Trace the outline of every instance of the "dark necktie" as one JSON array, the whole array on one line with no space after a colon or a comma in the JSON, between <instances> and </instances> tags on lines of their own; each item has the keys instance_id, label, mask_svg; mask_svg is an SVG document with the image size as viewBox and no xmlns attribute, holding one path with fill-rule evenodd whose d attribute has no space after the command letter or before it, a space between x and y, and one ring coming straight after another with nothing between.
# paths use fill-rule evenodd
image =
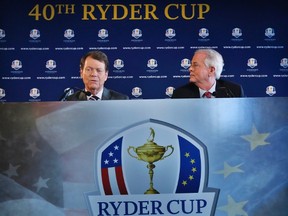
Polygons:
<instances>
[{"instance_id":1,"label":"dark necktie","mask_svg":"<svg viewBox=\"0 0 288 216\"><path fill-rule=\"evenodd\" d=\"M203 96L207 98L211 98L212 94L212 93L208 91L206 92L205 92Z\"/></svg>"},{"instance_id":2,"label":"dark necktie","mask_svg":"<svg viewBox=\"0 0 288 216\"><path fill-rule=\"evenodd\" d=\"M93 101L99 100L99 97L95 96L91 96L91 98L90 96L88 100Z\"/></svg>"}]
</instances>

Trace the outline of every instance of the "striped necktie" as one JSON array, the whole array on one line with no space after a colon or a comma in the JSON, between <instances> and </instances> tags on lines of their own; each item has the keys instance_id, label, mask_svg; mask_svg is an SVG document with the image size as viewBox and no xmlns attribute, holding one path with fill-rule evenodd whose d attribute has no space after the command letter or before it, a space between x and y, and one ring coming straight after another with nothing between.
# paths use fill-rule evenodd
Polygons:
<instances>
[{"instance_id":1,"label":"striped necktie","mask_svg":"<svg viewBox=\"0 0 288 216\"><path fill-rule=\"evenodd\" d=\"M99 100L99 97L95 96L90 96L88 99L88 100L93 101Z\"/></svg>"},{"instance_id":2,"label":"striped necktie","mask_svg":"<svg viewBox=\"0 0 288 216\"><path fill-rule=\"evenodd\" d=\"M212 93L208 91L204 93L203 96L203 97L207 98L211 98L212 94Z\"/></svg>"}]
</instances>

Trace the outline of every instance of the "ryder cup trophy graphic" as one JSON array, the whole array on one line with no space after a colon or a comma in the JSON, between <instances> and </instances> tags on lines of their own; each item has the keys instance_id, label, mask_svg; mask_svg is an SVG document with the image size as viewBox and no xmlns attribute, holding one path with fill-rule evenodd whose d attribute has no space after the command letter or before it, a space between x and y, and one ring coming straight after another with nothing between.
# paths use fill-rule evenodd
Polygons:
<instances>
[{"instance_id":1,"label":"ryder cup trophy graphic","mask_svg":"<svg viewBox=\"0 0 288 216\"><path fill-rule=\"evenodd\" d=\"M149 169L150 183L150 188L144 193L147 194L160 194L157 190L153 188L153 177L155 165L153 163L157 161L162 160L169 156L173 153L174 149L172 145L166 146L167 147L157 145L154 141L155 133L155 132L152 127L151 129L150 127L151 132L150 135L145 144L136 148L132 146L130 146L127 150L129 155L134 158L141 160L148 163L147 168ZM130 152L131 148L138 155L136 156L132 155ZM164 156L164 155L169 148L171 148L171 151L168 155Z\"/></svg>"}]
</instances>

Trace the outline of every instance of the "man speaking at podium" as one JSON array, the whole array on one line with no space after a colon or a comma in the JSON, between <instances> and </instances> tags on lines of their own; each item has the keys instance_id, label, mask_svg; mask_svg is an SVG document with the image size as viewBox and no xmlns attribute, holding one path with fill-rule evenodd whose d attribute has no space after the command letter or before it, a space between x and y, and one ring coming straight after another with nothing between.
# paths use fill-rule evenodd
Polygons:
<instances>
[{"instance_id":1,"label":"man speaking at podium","mask_svg":"<svg viewBox=\"0 0 288 216\"><path fill-rule=\"evenodd\" d=\"M220 78L224 64L224 62L221 54L216 51L212 49L200 49L195 52L193 57L191 61L191 65L189 69L190 75L189 83L185 85L175 89L173 92L172 98L215 98L240 97L244 97L244 92L242 86L238 84L229 81L221 80Z\"/></svg>"},{"instance_id":2,"label":"man speaking at podium","mask_svg":"<svg viewBox=\"0 0 288 216\"><path fill-rule=\"evenodd\" d=\"M68 101L101 100L125 100L130 98L128 96L110 89L105 88L104 85L108 77L109 65L108 56L107 58L106 54L100 51L90 51L81 58L80 63L80 75L83 81L85 88L84 90L80 90L80 89L73 94L68 96L65 100Z\"/></svg>"}]
</instances>

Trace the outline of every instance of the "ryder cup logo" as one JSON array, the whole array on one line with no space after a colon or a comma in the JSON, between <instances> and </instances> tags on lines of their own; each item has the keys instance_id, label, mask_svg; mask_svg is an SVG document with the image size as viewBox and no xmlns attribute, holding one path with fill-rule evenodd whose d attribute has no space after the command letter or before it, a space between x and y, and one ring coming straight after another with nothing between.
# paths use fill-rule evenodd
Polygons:
<instances>
[{"instance_id":1,"label":"ryder cup logo","mask_svg":"<svg viewBox=\"0 0 288 216\"><path fill-rule=\"evenodd\" d=\"M104 29L100 29L98 32L98 37L101 37L99 38L104 39L108 37L108 30Z\"/></svg>"},{"instance_id":2,"label":"ryder cup logo","mask_svg":"<svg viewBox=\"0 0 288 216\"><path fill-rule=\"evenodd\" d=\"M176 33L174 29L170 28L168 28L165 33L165 36L169 38L170 39L176 36Z\"/></svg>"},{"instance_id":3,"label":"ryder cup logo","mask_svg":"<svg viewBox=\"0 0 288 216\"><path fill-rule=\"evenodd\" d=\"M74 31L71 29L67 29L66 31L65 29L64 36L65 38L69 39L69 40L75 36Z\"/></svg>"},{"instance_id":4,"label":"ryder cup logo","mask_svg":"<svg viewBox=\"0 0 288 216\"><path fill-rule=\"evenodd\" d=\"M288 58L282 58L280 62L280 66L284 68L288 68Z\"/></svg>"},{"instance_id":5,"label":"ryder cup logo","mask_svg":"<svg viewBox=\"0 0 288 216\"><path fill-rule=\"evenodd\" d=\"M272 95L276 94L276 88L273 86L268 86L266 89L266 94L270 96L274 96Z\"/></svg>"},{"instance_id":6,"label":"ryder cup logo","mask_svg":"<svg viewBox=\"0 0 288 216\"><path fill-rule=\"evenodd\" d=\"M205 38L209 36L209 32L208 29L204 28L201 28L199 31L199 36L203 38Z\"/></svg>"},{"instance_id":7,"label":"ryder cup logo","mask_svg":"<svg viewBox=\"0 0 288 216\"><path fill-rule=\"evenodd\" d=\"M173 92L175 89L176 88L170 86L166 88L165 94L170 97L172 97L173 93Z\"/></svg>"},{"instance_id":8,"label":"ryder cup logo","mask_svg":"<svg viewBox=\"0 0 288 216\"><path fill-rule=\"evenodd\" d=\"M114 66L113 64L114 68L115 68L119 70L120 69L124 67L124 63L123 60L119 59L116 59L114 62Z\"/></svg>"},{"instance_id":9,"label":"ryder cup logo","mask_svg":"<svg viewBox=\"0 0 288 216\"><path fill-rule=\"evenodd\" d=\"M163 215L167 216L172 215L201 215L206 216L213 215L217 201L218 190L207 187L208 171L208 157L205 145L192 135L180 128L158 120L151 119L146 121L132 125L98 146L95 150L95 159L94 170L98 191L85 193L88 202L90 215Z\"/></svg>"},{"instance_id":10,"label":"ryder cup logo","mask_svg":"<svg viewBox=\"0 0 288 216\"><path fill-rule=\"evenodd\" d=\"M134 37L136 39L140 38L141 36L142 38L142 31L141 30L136 28L136 30L135 28L132 32L132 37Z\"/></svg>"},{"instance_id":11,"label":"ryder cup logo","mask_svg":"<svg viewBox=\"0 0 288 216\"><path fill-rule=\"evenodd\" d=\"M258 64L257 65L257 60L254 58L250 58L249 60L248 58L247 66L250 66L248 67L253 68L257 66Z\"/></svg>"},{"instance_id":12,"label":"ryder cup logo","mask_svg":"<svg viewBox=\"0 0 288 216\"><path fill-rule=\"evenodd\" d=\"M191 64L191 61L189 59L185 58L181 60L181 67L183 67L185 69L189 68Z\"/></svg>"},{"instance_id":13,"label":"ryder cup logo","mask_svg":"<svg viewBox=\"0 0 288 216\"><path fill-rule=\"evenodd\" d=\"M12 61L11 67L15 70L18 70L22 68L22 62L19 60L16 60Z\"/></svg>"},{"instance_id":14,"label":"ryder cup logo","mask_svg":"<svg viewBox=\"0 0 288 216\"><path fill-rule=\"evenodd\" d=\"M29 95L34 99L40 96L40 90L36 88L32 88L30 91Z\"/></svg>"},{"instance_id":15,"label":"ryder cup logo","mask_svg":"<svg viewBox=\"0 0 288 216\"><path fill-rule=\"evenodd\" d=\"M132 90L132 95L137 98L138 97L142 95L142 89L139 87L134 87Z\"/></svg>"},{"instance_id":16,"label":"ryder cup logo","mask_svg":"<svg viewBox=\"0 0 288 216\"><path fill-rule=\"evenodd\" d=\"M50 60L46 61L46 68L50 70L52 70L56 68L56 62L53 60Z\"/></svg>"},{"instance_id":17,"label":"ryder cup logo","mask_svg":"<svg viewBox=\"0 0 288 216\"><path fill-rule=\"evenodd\" d=\"M266 37L271 38L275 36L275 32L273 28L267 28L265 31L265 36L268 36Z\"/></svg>"},{"instance_id":18,"label":"ryder cup logo","mask_svg":"<svg viewBox=\"0 0 288 216\"><path fill-rule=\"evenodd\" d=\"M153 59L149 59L147 64L147 68L148 67L151 69L153 69L157 67L158 66L157 61L158 60Z\"/></svg>"},{"instance_id":19,"label":"ryder cup logo","mask_svg":"<svg viewBox=\"0 0 288 216\"><path fill-rule=\"evenodd\" d=\"M36 38L37 40L40 36L40 31L36 29L32 29L30 32L30 37L35 40Z\"/></svg>"},{"instance_id":20,"label":"ryder cup logo","mask_svg":"<svg viewBox=\"0 0 288 216\"><path fill-rule=\"evenodd\" d=\"M238 38L242 36L242 30L239 28L234 28L232 31L232 36L235 36L233 37Z\"/></svg>"},{"instance_id":21,"label":"ryder cup logo","mask_svg":"<svg viewBox=\"0 0 288 216\"><path fill-rule=\"evenodd\" d=\"M5 95L5 90L1 88L0 89L0 98L1 100L4 96L5 98L6 93Z\"/></svg>"},{"instance_id":22,"label":"ryder cup logo","mask_svg":"<svg viewBox=\"0 0 288 216\"><path fill-rule=\"evenodd\" d=\"M2 29L0 29L0 39L4 38L6 35L5 36L5 31Z\"/></svg>"}]
</instances>

